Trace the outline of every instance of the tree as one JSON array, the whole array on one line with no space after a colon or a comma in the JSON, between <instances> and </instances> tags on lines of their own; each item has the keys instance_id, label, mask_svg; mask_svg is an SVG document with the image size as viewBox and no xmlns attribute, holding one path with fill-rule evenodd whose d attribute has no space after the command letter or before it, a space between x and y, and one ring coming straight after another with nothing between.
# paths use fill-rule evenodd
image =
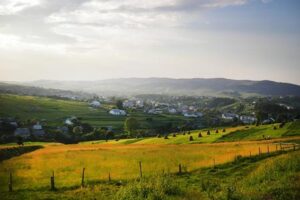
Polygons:
<instances>
[{"instance_id":1,"label":"tree","mask_svg":"<svg viewBox=\"0 0 300 200\"><path fill-rule=\"evenodd\" d=\"M23 146L24 145L23 142L23 138L20 136L18 136L17 139L17 143L19 146Z\"/></svg>"},{"instance_id":2,"label":"tree","mask_svg":"<svg viewBox=\"0 0 300 200\"><path fill-rule=\"evenodd\" d=\"M134 118L130 117L131 118L127 118L125 122L124 127L125 131L131 136L133 136L134 135L136 130L138 129L140 125L138 121Z\"/></svg>"},{"instance_id":3,"label":"tree","mask_svg":"<svg viewBox=\"0 0 300 200\"><path fill-rule=\"evenodd\" d=\"M119 109L123 109L123 104L122 100L117 100L116 103L116 107Z\"/></svg>"}]
</instances>

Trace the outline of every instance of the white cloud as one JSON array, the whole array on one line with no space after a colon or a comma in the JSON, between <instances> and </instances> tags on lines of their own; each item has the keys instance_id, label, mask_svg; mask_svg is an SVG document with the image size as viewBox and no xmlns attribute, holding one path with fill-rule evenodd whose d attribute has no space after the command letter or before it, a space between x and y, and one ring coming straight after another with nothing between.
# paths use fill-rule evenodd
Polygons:
<instances>
[{"instance_id":1,"label":"white cloud","mask_svg":"<svg viewBox=\"0 0 300 200\"><path fill-rule=\"evenodd\" d=\"M0 7L0 16L3 15L10 15L15 14L19 12L28 8L36 6L40 4L41 3L40 0L1 0Z\"/></svg>"}]
</instances>

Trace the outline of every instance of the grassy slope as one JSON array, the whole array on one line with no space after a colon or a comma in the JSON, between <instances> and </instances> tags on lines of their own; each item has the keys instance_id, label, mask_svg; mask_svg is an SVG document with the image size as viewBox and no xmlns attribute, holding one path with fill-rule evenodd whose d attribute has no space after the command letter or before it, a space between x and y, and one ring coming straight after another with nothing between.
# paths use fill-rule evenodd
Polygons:
<instances>
[{"instance_id":1,"label":"grassy slope","mask_svg":"<svg viewBox=\"0 0 300 200\"><path fill-rule=\"evenodd\" d=\"M1 192L3 199L101 199L133 199L137 200L148 199L173 199L177 200L182 199L201 199L205 200L212 199L233 199L246 200L251 199L264 200L268 199L277 200L285 199L294 200L299 199L300 192L300 151L280 154L278 153L249 158L243 158L239 161L218 165L214 168L203 168L181 175L164 175L160 173L152 177L146 178L141 182L136 180L122 182L122 186L117 186L116 181L109 182L105 180L91 183L85 188L81 188L77 186L69 188L61 188L55 192L48 191L48 187L40 187L30 190L18 190L12 193L5 191Z\"/></svg>"},{"instance_id":2,"label":"grassy slope","mask_svg":"<svg viewBox=\"0 0 300 200\"><path fill-rule=\"evenodd\" d=\"M0 97L0 117L18 117L22 120L33 119L46 119L49 125L53 125L58 126L63 124L64 119L68 117L73 116L81 117L83 120L83 122L87 122L94 126L100 127L103 126L112 126L116 129L122 129L125 121L125 117L119 116L113 116L107 113L111 107L111 105L103 105L103 108L95 109L89 108L88 104L84 102L73 101L65 100L58 100L49 98L41 97L26 96L10 95L5 95L1 94ZM164 123L168 122L172 122L178 124L187 120L183 116L165 115L155 115L155 118L153 124L158 126ZM141 112L134 112L129 115L135 117L139 120L146 121L146 118L151 116ZM145 124L142 125L146 126Z\"/></svg>"},{"instance_id":3,"label":"grassy slope","mask_svg":"<svg viewBox=\"0 0 300 200\"><path fill-rule=\"evenodd\" d=\"M168 139L164 139L164 137L158 138L154 137L150 138L126 139L124 139L117 141L110 141L106 143L111 144L192 144L203 143L226 142L238 141L257 140L263 140L263 134L265 137L269 136L272 138L278 138L290 136L300 136L300 121L296 121L288 123L282 128L274 130L273 128L274 126L279 127L279 124L271 125L262 125L258 127L254 126L242 126L226 128L226 132L222 132L222 129L219 129L219 133L216 133L215 130L210 130L211 134L207 136L207 129L203 130L199 130L191 131L190 135L186 134L177 134L175 138L171 133L168 137ZM104 141L92 141L83 143L90 144L95 144L104 143ZM193 142L189 140L190 136L194 137L193 138ZM198 137L198 133L202 133L202 137Z\"/></svg>"},{"instance_id":4,"label":"grassy slope","mask_svg":"<svg viewBox=\"0 0 300 200\"><path fill-rule=\"evenodd\" d=\"M286 136L293 136L300 135L300 122L299 120L294 122L288 123L282 128L279 128L279 124L271 125L262 125L257 127L255 126L250 127L252 128L242 130L238 130L230 133L230 134L225 135L218 139L217 142L241 141L244 140L260 140L264 139L263 136L267 137L268 136L271 138L278 138ZM278 128L274 131L274 126Z\"/></svg>"}]
</instances>

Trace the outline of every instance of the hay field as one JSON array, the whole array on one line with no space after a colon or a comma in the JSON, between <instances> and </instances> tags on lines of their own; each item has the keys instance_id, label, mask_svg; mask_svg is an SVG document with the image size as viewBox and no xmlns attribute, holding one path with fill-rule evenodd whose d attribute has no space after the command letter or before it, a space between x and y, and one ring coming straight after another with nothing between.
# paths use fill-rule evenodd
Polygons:
<instances>
[{"instance_id":1,"label":"hay field","mask_svg":"<svg viewBox=\"0 0 300 200\"><path fill-rule=\"evenodd\" d=\"M17 157L2 162L0 166L0 191L7 191L7 182L10 170L13 173L14 185L15 190L35 189L48 188L50 176L53 170L56 176L56 184L58 188L70 188L80 185L82 168L86 167L86 178L87 184L100 181L107 180L109 172L113 180L128 180L137 178L139 175L139 169L138 162L142 161L143 174L146 176L164 171L174 173L178 171L178 164L183 164L183 170L191 171L203 167L212 166L215 159L215 165L233 160L238 155L248 156L251 152L252 155L258 154L258 147L262 152L266 152L269 145L269 151L276 151L276 146L271 141L256 141L208 144L165 145L143 144L117 145L119 144L88 144L66 145L47 145L42 149Z\"/></svg>"}]
</instances>

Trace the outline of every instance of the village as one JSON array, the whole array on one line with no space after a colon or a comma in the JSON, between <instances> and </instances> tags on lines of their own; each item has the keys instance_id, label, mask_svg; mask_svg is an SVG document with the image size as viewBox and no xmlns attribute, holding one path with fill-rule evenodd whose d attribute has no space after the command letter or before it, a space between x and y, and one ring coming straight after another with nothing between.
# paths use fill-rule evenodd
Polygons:
<instances>
[{"instance_id":1,"label":"village","mask_svg":"<svg viewBox=\"0 0 300 200\"><path fill-rule=\"evenodd\" d=\"M278 113L264 113L262 117L257 114L262 111L256 109L257 99L247 99L242 101L233 99L212 97L188 97L166 96L149 95L145 96L122 98L95 97L91 99L83 100L76 100L76 97L72 97L69 101L82 102L85 107L92 111L103 111L106 116L99 116L99 121L104 120L101 126L95 125L79 116L74 115L66 116L61 120L53 125L47 121L46 117L42 118L26 119L20 119L12 117L2 117L0 120L0 130L8 134L1 134L1 141L9 141L16 137L20 137L25 140L55 140L58 138L71 138L73 134L81 135L78 140L105 138L114 139L112 138L124 137L124 123L127 118L137 118L140 124L148 123L144 126L140 125L138 129L144 137L156 135L157 133L166 134L178 130L191 130L208 127L215 127L229 125L269 124L279 122ZM269 103L273 102L277 107L284 110L289 118L284 120L290 120L297 117L292 115L295 109L291 106L284 103L274 103L276 101L265 97L265 101ZM166 123L158 126L154 125L160 122L154 119L159 119L163 116ZM114 125L116 120L120 121L118 126ZM174 123L174 118L178 118L181 120ZM143 115L142 119L134 115ZM100 136L95 136L97 131L99 132ZM112 123L105 119L111 119ZM162 129L166 133L161 133Z\"/></svg>"}]
</instances>

